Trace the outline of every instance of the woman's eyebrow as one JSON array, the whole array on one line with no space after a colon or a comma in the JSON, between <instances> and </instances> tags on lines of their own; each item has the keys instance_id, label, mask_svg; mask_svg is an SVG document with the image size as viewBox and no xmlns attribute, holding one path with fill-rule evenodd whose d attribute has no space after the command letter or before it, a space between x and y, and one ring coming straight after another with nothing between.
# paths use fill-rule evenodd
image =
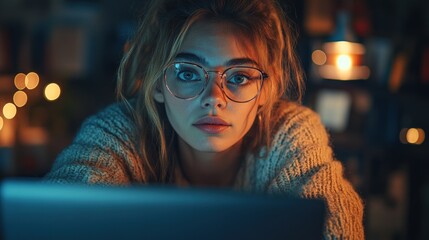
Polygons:
<instances>
[{"instance_id":1,"label":"woman's eyebrow","mask_svg":"<svg viewBox=\"0 0 429 240\"><path fill-rule=\"evenodd\" d=\"M207 60L204 58L193 53L185 52L181 52L177 54L175 58L177 59L181 59L192 62L207 66L209 65ZM257 66L258 65L256 61L250 58L244 57L246 58L237 58L231 59L224 63L224 66L245 65L253 65Z\"/></svg>"},{"instance_id":2,"label":"woman's eyebrow","mask_svg":"<svg viewBox=\"0 0 429 240\"><path fill-rule=\"evenodd\" d=\"M195 62L193 63L198 63L202 65L208 65L208 63L206 59L195 54L186 52L181 52L177 54L175 58L178 59L182 59L188 61Z\"/></svg>"},{"instance_id":3,"label":"woman's eyebrow","mask_svg":"<svg viewBox=\"0 0 429 240\"><path fill-rule=\"evenodd\" d=\"M225 64L226 66L241 65L253 65L257 66L258 65L255 60L254 60L250 58L236 58L234 59L228 60Z\"/></svg>"}]
</instances>

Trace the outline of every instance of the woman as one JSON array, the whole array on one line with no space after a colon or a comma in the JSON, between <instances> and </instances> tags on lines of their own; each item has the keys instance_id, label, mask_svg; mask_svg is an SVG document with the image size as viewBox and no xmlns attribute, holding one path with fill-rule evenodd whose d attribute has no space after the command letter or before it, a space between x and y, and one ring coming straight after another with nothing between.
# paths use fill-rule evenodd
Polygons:
<instances>
[{"instance_id":1,"label":"woman","mask_svg":"<svg viewBox=\"0 0 429 240\"><path fill-rule=\"evenodd\" d=\"M283 14L275 1L244 0L157 0L150 2L119 68L117 89L119 101L86 121L71 146L60 155L46 178L55 182L79 182L111 185L137 183L168 183L178 185L232 187L246 190L273 193L284 193L305 198L317 198L325 200L328 210L325 234L326 239L363 239L362 217L363 213L361 200L351 186L343 177L341 164L334 160L327 133L314 112L300 105L303 81L298 59L294 51L295 39L291 23Z\"/></svg>"}]
</instances>

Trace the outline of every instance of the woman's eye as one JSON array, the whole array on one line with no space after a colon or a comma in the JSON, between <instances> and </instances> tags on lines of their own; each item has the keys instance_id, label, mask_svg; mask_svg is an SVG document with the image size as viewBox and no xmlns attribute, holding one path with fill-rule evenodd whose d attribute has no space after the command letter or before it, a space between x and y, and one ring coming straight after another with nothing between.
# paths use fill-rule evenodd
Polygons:
<instances>
[{"instance_id":1,"label":"woman's eye","mask_svg":"<svg viewBox=\"0 0 429 240\"><path fill-rule=\"evenodd\" d=\"M249 77L246 76L241 74L236 74L238 75L234 75L228 79L228 84L243 85L247 84L249 80Z\"/></svg>"},{"instance_id":2,"label":"woman's eye","mask_svg":"<svg viewBox=\"0 0 429 240\"><path fill-rule=\"evenodd\" d=\"M177 74L178 79L184 81L199 81L200 79L199 75L191 71L182 71Z\"/></svg>"}]
</instances>

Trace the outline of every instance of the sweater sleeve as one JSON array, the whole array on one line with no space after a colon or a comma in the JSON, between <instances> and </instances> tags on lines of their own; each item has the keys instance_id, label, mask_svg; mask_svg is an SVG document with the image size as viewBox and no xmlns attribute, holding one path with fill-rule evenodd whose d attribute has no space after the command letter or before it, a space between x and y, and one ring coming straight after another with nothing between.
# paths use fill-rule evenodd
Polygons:
<instances>
[{"instance_id":1,"label":"sweater sleeve","mask_svg":"<svg viewBox=\"0 0 429 240\"><path fill-rule=\"evenodd\" d=\"M143 181L144 176L135 146L135 140L133 136L132 122L118 103L107 108L86 120L82 125L80 130L70 146L65 149L57 158L54 163L50 172L43 179L49 182L68 183L98 184L107 185L123 185L132 182L139 182Z\"/></svg>"},{"instance_id":2,"label":"sweater sleeve","mask_svg":"<svg viewBox=\"0 0 429 240\"><path fill-rule=\"evenodd\" d=\"M270 152L270 156L277 166L271 181L268 186L268 191L273 192L286 193L305 198L312 198L321 199L325 202L327 209L327 214L324 234L326 239L364 239L363 222L363 206L362 201L349 182L344 179L342 164L333 158L333 153L329 143L329 137L317 114L311 110L302 106L295 105L293 108L287 108L278 116L281 116L278 120L279 129L274 139L275 144Z\"/></svg>"}]
</instances>

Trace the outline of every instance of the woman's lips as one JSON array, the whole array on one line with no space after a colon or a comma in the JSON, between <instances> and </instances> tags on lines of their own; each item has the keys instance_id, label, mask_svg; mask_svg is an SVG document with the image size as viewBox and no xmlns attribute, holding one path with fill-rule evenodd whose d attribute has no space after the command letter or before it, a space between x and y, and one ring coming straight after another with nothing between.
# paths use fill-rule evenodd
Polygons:
<instances>
[{"instance_id":1,"label":"woman's lips","mask_svg":"<svg viewBox=\"0 0 429 240\"><path fill-rule=\"evenodd\" d=\"M216 134L221 132L230 126L225 125L221 125L207 124L201 124L199 125L193 125L202 131L211 134Z\"/></svg>"},{"instance_id":2,"label":"woman's lips","mask_svg":"<svg viewBox=\"0 0 429 240\"><path fill-rule=\"evenodd\" d=\"M231 126L232 125L228 123L222 119L218 117L203 117L195 122L193 125L202 131L211 134L216 134L221 132Z\"/></svg>"}]
</instances>

